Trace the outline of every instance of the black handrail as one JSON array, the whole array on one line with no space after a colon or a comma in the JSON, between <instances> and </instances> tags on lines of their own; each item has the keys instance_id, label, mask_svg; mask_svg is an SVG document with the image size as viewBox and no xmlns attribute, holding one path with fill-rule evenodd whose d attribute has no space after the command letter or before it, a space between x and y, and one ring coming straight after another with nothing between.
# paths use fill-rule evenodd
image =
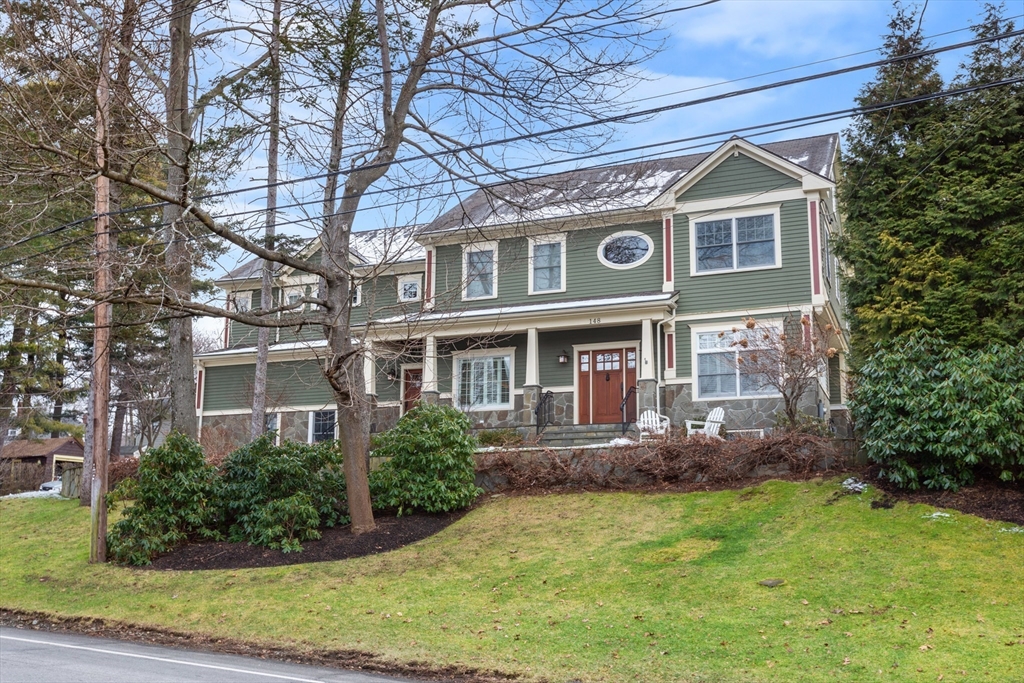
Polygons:
<instances>
[{"instance_id":1,"label":"black handrail","mask_svg":"<svg viewBox=\"0 0 1024 683\"><path fill-rule=\"evenodd\" d=\"M541 394L534 412L536 417L536 429L539 436L545 427L553 423L554 417L554 393L550 390Z\"/></svg>"},{"instance_id":2,"label":"black handrail","mask_svg":"<svg viewBox=\"0 0 1024 683\"><path fill-rule=\"evenodd\" d=\"M631 420L627 414L628 403L630 398L636 396L636 386L630 386L625 395L620 405L620 409L622 416L622 433L623 435L628 431L629 425L635 420Z\"/></svg>"}]
</instances>

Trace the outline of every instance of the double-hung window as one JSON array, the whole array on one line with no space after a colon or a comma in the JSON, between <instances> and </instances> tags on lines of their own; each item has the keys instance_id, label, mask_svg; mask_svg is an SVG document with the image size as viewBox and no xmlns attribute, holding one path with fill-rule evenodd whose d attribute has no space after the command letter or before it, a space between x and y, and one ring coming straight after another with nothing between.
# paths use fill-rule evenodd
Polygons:
<instances>
[{"instance_id":1,"label":"double-hung window","mask_svg":"<svg viewBox=\"0 0 1024 683\"><path fill-rule=\"evenodd\" d=\"M766 376L746 371L741 358L746 357L754 359L759 352L757 332L743 328L737 331L696 331L696 370L697 400L723 398L754 397L778 394L777 390L768 383Z\"/></svg>"},{"instance_id":2,"label":"double-hung window","mask_svg":"<svg viewBox=\"0 0 1024 683\"><path fill-rule=\"evenodd\" d=\"M464 299L479 299L494 298L497 294L496 289L496 269L497 243L485 243L487 244L471 245L466 247L464 253Z\"/></svg>"},{"instance_id":3,"label":"double-hung window","mask_svg":"<svg viewBox=\"0 0 1024 683\"><path fill-rule=\"evenodd\" d=\"M694 274L778 267L779 263L779 211L770 209L766 211L731 217L692 221L694 252Z\"/></svg>"},{"instance_id":4,"label":"double-hung window","mask_svg":"<svg viewBox=\"0 0 1024 683\"><path fill-rule=\"evenodd\" d=\"M242 313L249 312L251 308L252 292L246 291L242 291L234 293L234 306L235 310Z\"/></svg>"},{"instance_id":5,"label":"double-hung window","mask_svg":"<svg viewBox=\"0 0 1024 683\"><path fill-rule=\"evenodd\" d=\"M535 294L565 291L565 235L531 238L529 245L529 294Z\"/></svg>"},{"instance_id":6,"label":"double-hung window","mask_svg":"<svg viewBox=\"0 0 1024 683\"><path fill-rule=\"evenodd\" d=\"M464 410L491 410L512 409L512 353L502 353L493 355L474 355L457 357L457 404Z\"/></svg>"},{"instance_id":7,"label":"double-hung window","mask_svg":"<svg viewBox=\"0 0 1024 683\"><path fill-rule=\"evenodd\" d=\"M336 411L333 410L311 411L310 422L310 442L314 443L332 440L335 438L336 430Z\"/></svg>"}]
</instances>

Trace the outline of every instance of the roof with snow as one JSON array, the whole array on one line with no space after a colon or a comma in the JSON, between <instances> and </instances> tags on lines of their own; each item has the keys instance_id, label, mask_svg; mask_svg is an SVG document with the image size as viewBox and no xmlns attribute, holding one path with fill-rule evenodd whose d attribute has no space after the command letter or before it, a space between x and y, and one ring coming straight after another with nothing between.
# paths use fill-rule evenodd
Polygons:
<instances>
[{"instance_id":1,"label":"roof with snow","mask_svg":"<svg viewBox=\"0 0 1024 683\"><path fill-rule=\"evenodd\" d=\"M572 171L521 181L500 184L479 190L428 225L422 232L432 233L536 221L643 208L671 187L713 152L704 153ZM834 182L833 162L839 139L837 133L757 145L762 149Z\"/></svg>"},{"instance_id":2,"label":"roof with snow","mask_svg":"<svg viewBox=\"0 0 1024 683\"><path fill-rule=\"evenodd\" d=\"M355 260L361 265L390 264L422 260L426 257L424 247L414 240L423 226L406 226L408 227L388 228L353 232L350 241L350 251ZM244 263L217 280L218 283L251 279L260 277L263 261L257 257ZM319 238L314 238L303 252L307 259L319 250ZM273 270L276 274L283 268L280 264L273 264Z\"/></svg>"}]
</instances>

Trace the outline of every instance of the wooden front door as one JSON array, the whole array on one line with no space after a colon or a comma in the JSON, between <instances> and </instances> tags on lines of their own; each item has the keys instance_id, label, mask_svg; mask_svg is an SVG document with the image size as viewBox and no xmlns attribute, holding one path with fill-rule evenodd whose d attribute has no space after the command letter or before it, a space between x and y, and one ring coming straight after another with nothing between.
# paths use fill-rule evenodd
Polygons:
<instances>
[{"instance_id":1,"label":"wooden front door","mask_svg":"<svg viewBox=\"0 0 1024 683\"><path fill-rule=\"evenodd\" d=\"M637 351L633 348L612 348L580 352L578 361L579 417L581 424L607 424L623 422L621 404L630 387L636 387ZM634 392L630 398L626 411L627 421L635 421L636 404Z\"/></svg>"},{"instance_id":2,"label":"wooden front door","mask_svg":"<svg viewBox=\"0 0 1024 683\"><path fill-rule=\"evenodd\" d=\"M421 397L422 383L422 368L406 368L403 373L403 385L404 389L403 402L403 414L409 411Z\"/></svg>"}]
</instances>

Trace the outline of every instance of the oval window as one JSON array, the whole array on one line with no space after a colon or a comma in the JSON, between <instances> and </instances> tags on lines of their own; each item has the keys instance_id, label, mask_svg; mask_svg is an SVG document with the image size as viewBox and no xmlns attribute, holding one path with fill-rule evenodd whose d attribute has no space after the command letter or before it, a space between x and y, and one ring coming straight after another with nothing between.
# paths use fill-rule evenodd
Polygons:
<instances>
[{"instance_id":1,"label":"oval window","mask_svg":"<svg viewBox=\"0 0 1024 683\"><path fill-rule=\"evenodd\" d=\"M602 241L598 249L598 258L607 267L618 269L632 268L640 265L650 258L653 253L653 242L648 236L642 233L633 231L624 231L609 236Z\"/></svg>"}]
</instances>

